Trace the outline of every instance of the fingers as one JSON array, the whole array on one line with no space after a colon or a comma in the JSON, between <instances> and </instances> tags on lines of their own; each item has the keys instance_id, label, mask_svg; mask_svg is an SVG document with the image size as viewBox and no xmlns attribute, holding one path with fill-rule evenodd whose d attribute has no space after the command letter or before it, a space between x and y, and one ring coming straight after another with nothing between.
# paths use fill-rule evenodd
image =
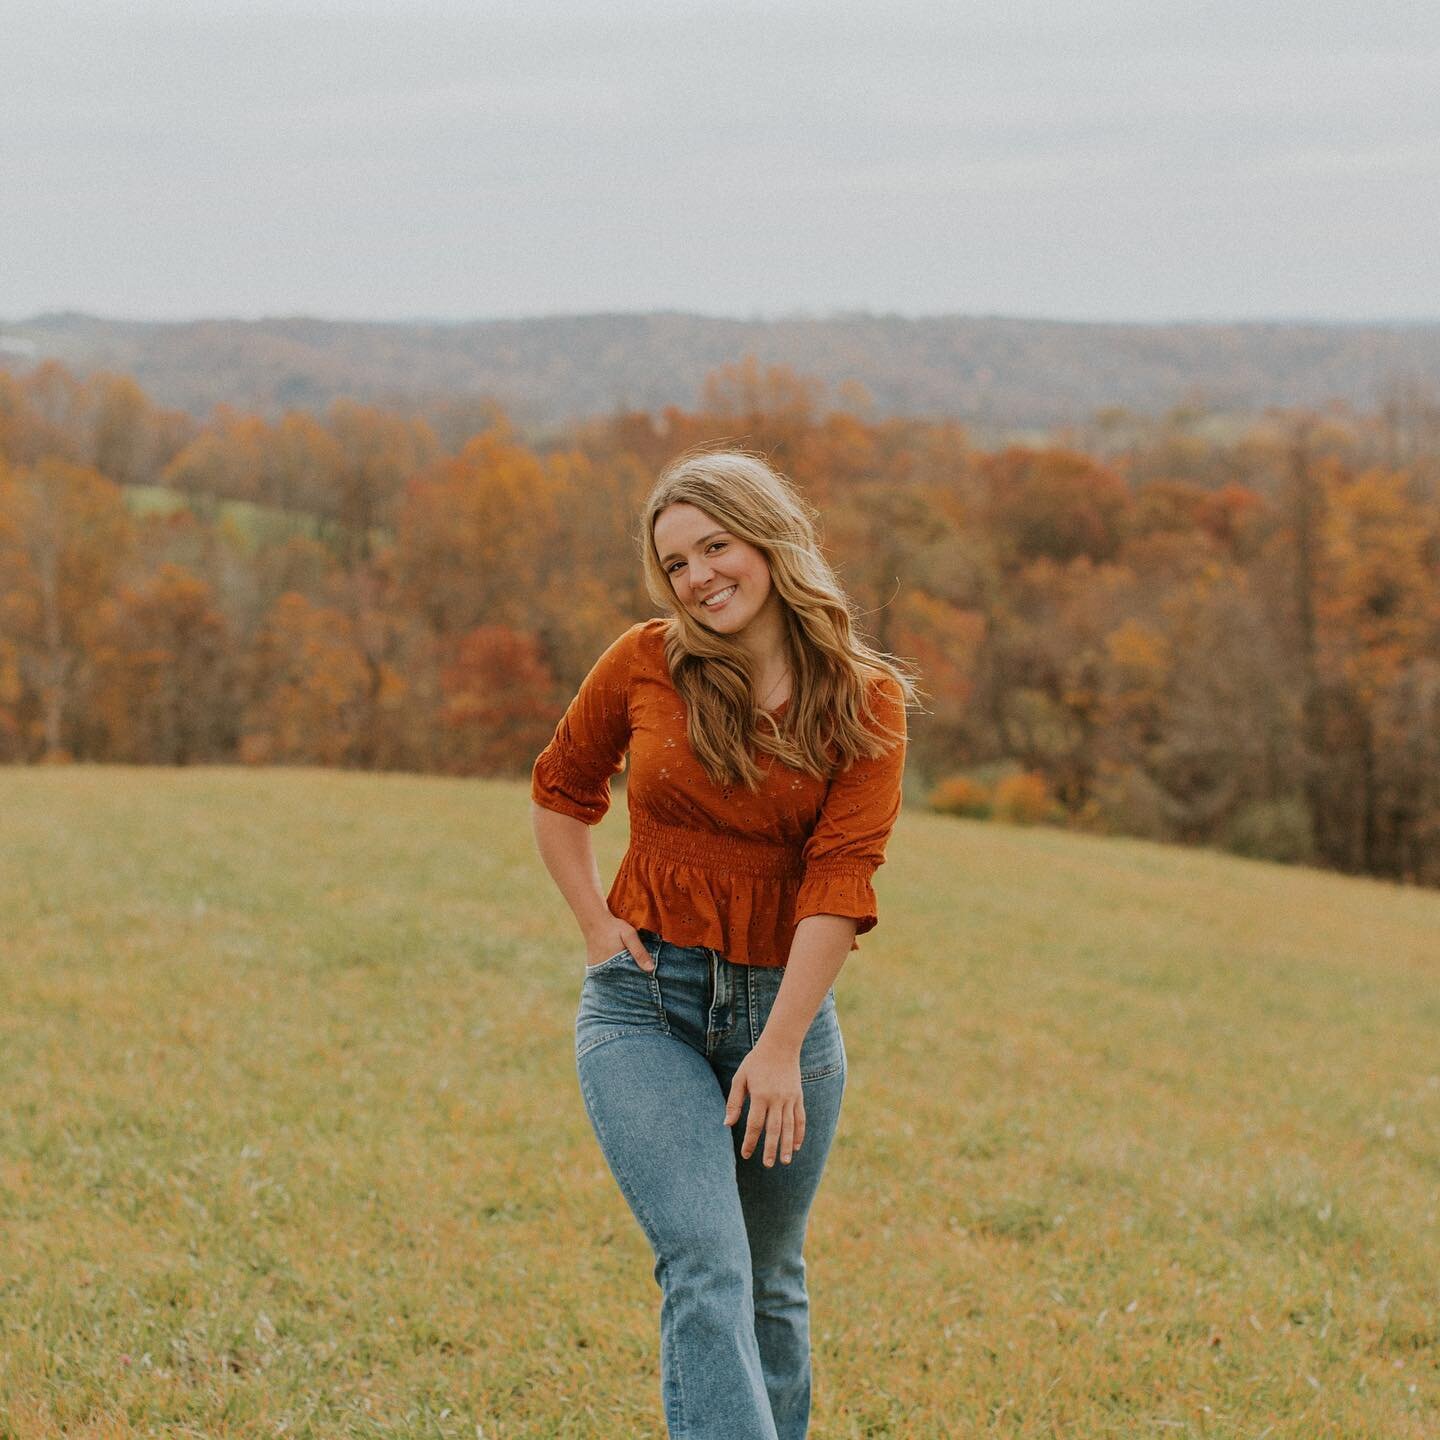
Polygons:
<instances>
[{"instance_id":1,"label":"fingers","mask_svg":"<svg viewBox=\"0 0 1440 1440\"><path fill-rule=\"evenodd\" d=\"M645 948L637 932L634 928L627 925L622 928L622 935L625 945L640 968L647 971L654 971L654 961Z\"/></svg>"},{"instance_id":2,"label":"fingers","mask_svg":"<svg viewBox=\"0 0 1440 1440\"><path fill-rule=\"evenodd\" d=\"M760 1107L752 1095L749 1119L741 1150L742 1158L749 1159L756 1149L764 1132L764 1146L761 1162L768 1167L773 1167L778 1157L780 1163L789 1164L800 1145L796 1138L797 1132L803 1136L803 1111L800 1106L773 1104L767 1110ZM731 1123L727 1109L727 1124Z\"/></svg>"},{"instance_id":3,"label":"fingers","mask_svg":"<svg viewBox=\"0 0 1440 1440\"><path fill-rule=\"evenodd\" d=\"M746 1088L742 1070L738 1072L732 1081L728 1097L724 1118L724 1123L727 1127L733 1124L738 1117L743 1106L743 1100Z\"/></svg>"},{"instance_id":4,"label":"fingers","mask_svg":"<svg viewBox=\"0 0 1440 1440\"><path fill-rule=\"evenodd\" d=\"M744 1099L750 1087L746 1073L747 1058L732 1080L725 1113L724 1123L729 1126L735 1122L744 1107ZM751 1094L747 1127L741 1146L742 1158L748 1159L754 1151L767 1108Z\"/></svg>"},{"instance_id":5,"label":"fingers","mask_svg":"<svg viewBox=\"0 0 1440 1440\"><path fill-rule=\"evenodd\" d=\"M746 1129L741 1144L741 1159L749 1159L754 1154L763 1136L765 1141L761 1163L773 1167L778 1157L781 1164L789 1164L803 1141L806 1124L803 1100L765 1102L750 1091L743 1064L732 1081L724 1116L725 1126L732 1126L742 1113L747 1092L749 1096L749 1111Z\"/></svg>"},{"instance_id":6,"label":"fingers","mask_svg":"<svg viewBox=\"0 0 1440 1440\"><path fill-rule=\"evenodd\" d=\"M757 1103L752 1095L748 1122L741 1149L742 1159L749 1159L755 1151L764 1126L765 1109Z\"/></svg>"},{"instance_id":7,"label":"fingers","mask_svg":"<svg viewBox=\"0 0 1440 1440\"><path fill-rule=\"evenodd\" d=\"M774 1163L778 1147L779 1157L782 1163L789 1164L792 1159L794 1126L794 1107L788 1107L784 1110L778 1136L773 1125L768 1133L764 1164L770 1165Z\"/></svg>"}]
</instances>

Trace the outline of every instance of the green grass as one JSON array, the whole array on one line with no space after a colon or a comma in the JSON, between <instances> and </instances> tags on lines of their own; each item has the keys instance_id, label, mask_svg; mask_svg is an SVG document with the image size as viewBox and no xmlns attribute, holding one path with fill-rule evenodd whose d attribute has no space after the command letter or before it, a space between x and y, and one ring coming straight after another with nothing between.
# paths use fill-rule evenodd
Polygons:
<instances>
[{"instance_id":1,"label":"green grass","mask_svg":"<svg viewBox=\"0 0 1440 1440\"><path fill-rule=\"evenodd\" d=\"M124 487L128 511L137 517L166 516L189 511L212 523L217 523L252 547L262 543L277 544L296 536L311 539L320 538L321 526L316 517L306 512L292 512L247 501L220 500L208 495L193 502L178 490L158 485Z\"/></svg>"},{"instance_id":2,"label":"green grass","mask_svg":"<svg viewBox=\"0 0 1440 1440\"><path fill-rule=\"evenodd\" d=\"M208 495L192 499L176 489L159 485L131 485L124 487L125 504L135 517L164 516L190 511L208 523L218 523L226 533L239 537L249 547L279 544L296 537L322 541L327 533L327 522L314 512L287 509L239 500L224 500ZM387 527L373 527L370 532L371 545L379 547L393 542L393 533ZM332 522L328 528L333 533L337 528Z\"/></svg>"},{"instance_id":3,"label":"green grass","mask_svg":"<svg viewBox=\"0 0 1440 1440\"><path fill-rule=\"evenodd\" d=\"M584 947L532 848L525 785L320 772L82 768L0 771L0 1436L630 1437L660 1435L656 1289L646 1246L589 1131L573 1073L572 1032ZM1422 1437L1440 1430L1440 895L1207 852L946 819L912 809L903 816L878 882L883 917L836 982L851 1085L809 1234L817 1440L863 1437ZM625 844L623 804L595 835L603 874L610 876Z\"/></svg>"}]
</instances>

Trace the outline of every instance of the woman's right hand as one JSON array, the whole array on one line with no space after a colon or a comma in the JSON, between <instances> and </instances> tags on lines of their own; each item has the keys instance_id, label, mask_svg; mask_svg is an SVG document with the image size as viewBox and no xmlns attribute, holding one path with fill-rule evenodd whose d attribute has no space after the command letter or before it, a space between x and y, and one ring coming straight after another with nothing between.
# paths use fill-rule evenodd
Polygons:
<instances>
[{"instance_id":1,"label":"woman's right hand","mask_svg":"<svg viewBox=\"0 0 1440 1440\"><path fill-rule=\"evenodd\" d=\"M602 920L586 929L585 938L587 955L586 968L593 968L623 950L628 950L641 970L649 972L654 970L654 961L645 948L636 929L627 922L608 913Z\"/></svg>"}]
</instances>

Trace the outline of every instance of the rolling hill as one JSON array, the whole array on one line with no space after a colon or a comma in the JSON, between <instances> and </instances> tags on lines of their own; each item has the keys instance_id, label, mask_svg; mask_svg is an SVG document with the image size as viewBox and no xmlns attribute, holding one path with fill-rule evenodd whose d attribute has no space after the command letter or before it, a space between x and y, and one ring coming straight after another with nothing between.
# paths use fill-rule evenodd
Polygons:
<instances>
[{"instance_id":1,"label":"rolling hill","mask_svg":"<svg viewBox=\"0 0 1440 1440\"><path fill-rule=\"evenodd\" d=\"M864 385L877 415L949 415L982 432L1080 423L1107 406L1153 416L1183 403L1248 414L1272 405L1322 406L1334 400L1372 409L1397 382L1440 386L1440 323L1393 324L1243 323L1105 324L997 317L855 315L745 320L676 313L587 315L445 324L330 321L302 317L181 322L120 321L62 312L0 323L0 364L22 367L52 356L81 372L101 368L132 373L156 402L204 416L217 401L274 416L285 408L321 408L339 394L396 406L461 395L491 396L528 428L626 407L651 410L693 404L706 373L748 354L820 379L834 395L847 382Z\"/></svg>"}]
</instances>

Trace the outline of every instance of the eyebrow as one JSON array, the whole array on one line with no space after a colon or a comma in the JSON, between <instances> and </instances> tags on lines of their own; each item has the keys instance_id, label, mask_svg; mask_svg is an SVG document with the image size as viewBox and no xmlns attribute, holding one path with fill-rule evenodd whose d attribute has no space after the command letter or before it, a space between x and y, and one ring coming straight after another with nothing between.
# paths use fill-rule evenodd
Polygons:
<instances>
[{"instance_id":1,"label":"eyebrow","mask_svg":"<svg viewBox=\"0 0 1440 1440\"><path fill-rule=\"evenodd\" d=\"M701 537L695 544L701 546L718 535L729 534L727 530L719 529ZM662 558L660 562L663 566L673 559L682 557L674 551Z\"/></svg>"}]
</instances>

